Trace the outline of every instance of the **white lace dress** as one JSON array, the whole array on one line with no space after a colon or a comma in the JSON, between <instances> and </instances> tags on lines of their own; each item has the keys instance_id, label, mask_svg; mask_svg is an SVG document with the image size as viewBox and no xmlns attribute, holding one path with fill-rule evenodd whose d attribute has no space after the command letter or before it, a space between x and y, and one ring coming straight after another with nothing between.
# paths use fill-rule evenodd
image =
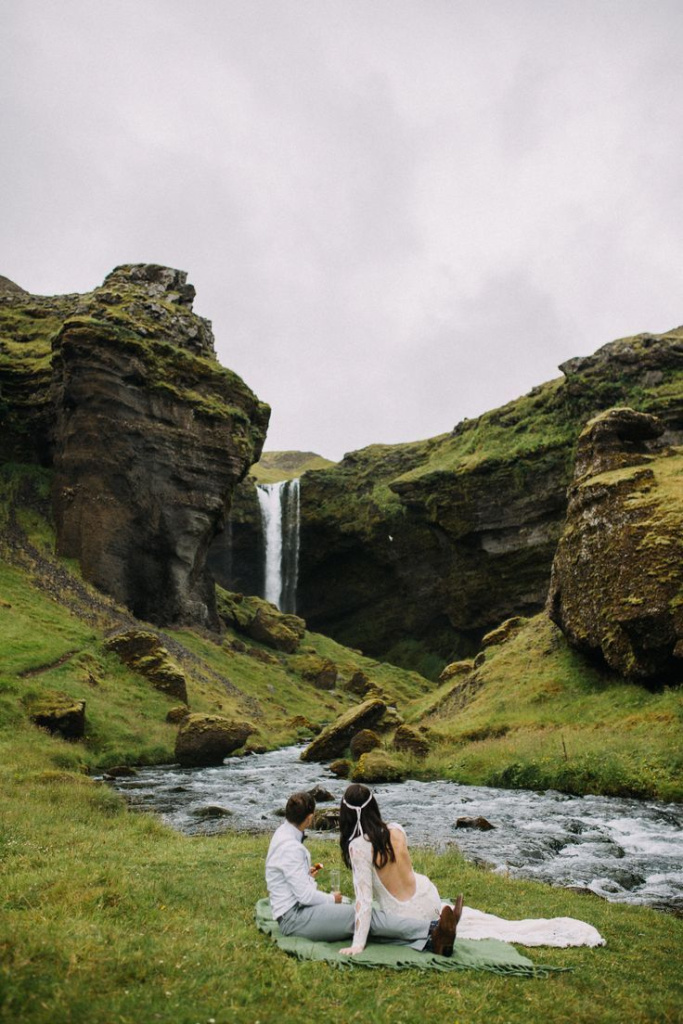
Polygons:
<instances>
[{"instance_id":1,"label":"white lace dress","mask_svg":"<svg viewBox=\"0 0 683 1024\"><path fill-rule=\"evenodd\" d=\"M443 903L436 888L427 876L415 873L416 892L409 900L399 901L385 888L374 866L372 844L364 837L358 836L349 845L355 895L355 925L353 948L362 950L365 946L370 925L373 899L383 911L410 917L431 920L438 919ZM603 946L606 942L594 927L576 919L564 917L548 919L507 920L464 906L456 937L468 939L496 939L527 946ZM388 827L405 831L399 823L391 822Z\"/></svg>"}]
</instances>

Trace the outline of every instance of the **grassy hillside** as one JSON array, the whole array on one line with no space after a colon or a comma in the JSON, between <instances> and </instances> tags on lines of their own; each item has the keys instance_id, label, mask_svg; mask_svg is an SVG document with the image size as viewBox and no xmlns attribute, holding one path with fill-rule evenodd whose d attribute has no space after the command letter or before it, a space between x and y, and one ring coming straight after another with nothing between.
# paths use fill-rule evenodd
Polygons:
<instances>
[{"instance_id":1,"label":"grassy hillside","mask_svg":"<svg viewBox=\"0 0 683 1024\"><path fill-rule=\"evenodd\" d=\"M298 477L307 471L325 469L335 465L334 462L312 452L285 451L283 452L263 452L259 461L252 466L249 472L249 477L257 483L265 484L274 483Z\"/></svg>"},{"instance_id":2,"label":"grassy hillside","mask_svg":"<svg viewBox=\"0 0 683 1024\"><path fill-rule=\"evenodd\" d=\"M607 940L606 948L529 951L533 962L564 968L567 972L534 979L500 977L466 971L453 974L357 970L336 972L327 965L290 959L254 928L254 902L264 894L263 865L268 837L226 834L210 838L184 837L162 826L153 816L128 813L118 795L72 772L50 772L30 779L3 757L0 763L0 1021L27 1024L145 1024L151 1022L238 1024L335 1020L419 1024L429 1019L474 1024L526 1024L530 1021L597 1024L673 1024L681 1017L680 955L683 921L648 910L617 905L536 883L509 880L463 862L454 849L443 855L415 851L416 868L429 874L443 892L465 891L467 904L508 917L571 915L592 922ZM329 864L338 859L337 847L313 840L311 854ZM350 877L344 871L342 886L350 892ZM31 766L42 767L37 754Z\"/></svg>"},{"instance_id":3,"label":"grassy hillside","mask_svg":"<svg viewBox=\"0 0 683 1024\"><path fill-rule=\"evenodd\" d=\"M656 692L626 681L614 673L599 670L569 646L561 633L543 614L532 618L501 644L485 648L485 661L470 673L458 676L415 703L408 716L412 723L425 727L433 748L419 768L420 774L443 777L466 783L542 789L549 788L580 794L594 792L672 800L683 800L683 748L680 741L683 718L683 689L664 688Z\"/></svg>"}]
</instances>

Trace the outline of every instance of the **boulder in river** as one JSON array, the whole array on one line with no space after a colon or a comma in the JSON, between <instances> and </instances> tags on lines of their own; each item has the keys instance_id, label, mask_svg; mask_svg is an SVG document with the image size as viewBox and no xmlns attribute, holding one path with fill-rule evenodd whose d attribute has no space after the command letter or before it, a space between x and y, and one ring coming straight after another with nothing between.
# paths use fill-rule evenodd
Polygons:
<instances>
[{"instance_id":1,"label":"boulder in river","mask_svg":"<svg viewBox=\"0 0 683 1024\"><path fill-rule=\"evenodd\" d=\"M381 699L369 699L361 704L353 707L344 713L332 723L323 730L301 754L301 759L305 761L321 761L339 757L345 752L353 736L364 728L372 728L385 712L387 706Z\"/></svg>"},{"instance_id":2,"label":"boulder in river","mask_svg":"<svg viewBox=\"0 0 683 1024\"><path fill-rule=\"evenodd\" d=\"M189 714L182 722L176 739L175 758L184 767L220 765L227 756L242 746L248 737L254 730L248 723L230 721L220 715Z\"/></svg>"},{"instance_id":3,"label":"boulder in river","mask_svg":"<svg viewBox=\"0 0 683 1024\"><path fill-rule=\"evenodd\" d=\"M405 775L403 769L395 762L391 755L384 751L374 750L362 755L352 774L352 781L368 784L403 781Z\"/></svg>"},{"instance_id":4,"label":"boulder in river","mask_svg":"<svg viewBox=\"0 0 683 1024\"><path fill-rule=\"evenodd\" d=\"M312 789L308 791L309 793L317 803L328 802L333 801L335 798L333 794L320 785L315 785Z\"/></svg>"},{"instance_id":5,"label":"boulder in river","mask_svg":"<svg viewBox=\"0 0 683 1024\"><path fill-rule=\"evenodd\" d=\"M358 760L362 755L381 746L381 740L377 733L369 729L363 729L352 738L349 745L350 752L354 760Z\"/></svg>"},{"instance_id":6,"label":"boulder in river","mask_svg":"<svg viewBox=\"0 0 683 1024\"><path fill-rule=\"evenodd\" d=\"M454 828L459 829L475 829L481 831L487 831L492 830L496 827L481 815L476 817L460 817L456 820Z\"/></svg>"}]
</instances>

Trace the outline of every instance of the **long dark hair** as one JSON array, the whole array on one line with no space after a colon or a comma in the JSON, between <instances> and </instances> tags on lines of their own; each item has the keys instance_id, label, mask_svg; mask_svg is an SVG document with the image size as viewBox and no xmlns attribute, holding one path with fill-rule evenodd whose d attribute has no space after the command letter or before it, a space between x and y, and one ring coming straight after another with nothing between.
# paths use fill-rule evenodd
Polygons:
<instances>
[{"instance_id":1,"label":"long dark hair","mask_svg":"<svg viewBox=\"0 0 683 1024\"><path fill-rule=\"evenodd\" d=\"M343 861L347 867L352 868L349 853L349 843L356 827L358 819L356 808L362 806L370 798L369 803L362 809L360 818L362 834L367 836L373 847L373 864L380 869L388 863L396 860L391 840L389 829L381 817L376 799L368 788L361 784L352 784L346 790L340 806L340 844Z\"/></svg>"}]
</instances>

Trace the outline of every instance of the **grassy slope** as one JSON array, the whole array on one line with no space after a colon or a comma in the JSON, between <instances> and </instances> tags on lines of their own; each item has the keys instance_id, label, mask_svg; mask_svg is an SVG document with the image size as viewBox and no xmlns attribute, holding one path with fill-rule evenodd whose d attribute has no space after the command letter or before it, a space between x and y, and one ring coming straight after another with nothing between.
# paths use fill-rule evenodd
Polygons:
<instances>
[{"instance_id":1,"label":"grassy slope","mask_svg":"<svg viewBox=\"0 0 683 1024\"><path fill-rule=\"evenodd\" d=\"M263 452L260 460L251 467L249 475L256 483L267 484L295 478L310 470L326 469L334 465L332 461L311 452L285 451L283 452Z\"/></svg>"},{"instance_id":2,"label":"grassy slope","mask_svg":"<svg viewBox=\"0 0 683 1024\"><path fill-rule=\"evenodd\" d=\"M411 721L428 726L433 750L419 769L421 774L442 776L466 783L556 789L576 793L601 792L611 795L632 795L670 800L683 800L683 751L680 740L683 717L683 691L679 688L653 692L641 686L627 683L615 674L599 671L568 646L561 633L544 615L538 615L501 645L486 649L486 660L464 685L461 676L442 685L438 691L417 701L410 711Z\"/></svg>"},{"instance_id":3,"label":"grassy slope","mask_svg":"<svg viewBox=\"0 0 683 1024\"><path fill-rule=\"evenodd\" d=\"M348 973L286 957L253 924L253 903L264 894L263 869L267 837L228 835L192 839L172 833L150 816L127 813L117 794L73 774L28 781L3 758L0 766L0 1020L33 1024L138 1024L157 1020L177 1024L213 1021L219 1024L344 1020L391 1024L421 1024L426 1020L484 1024L526 1024L533 1022L612 1024L680 1021L681 996L680 955L683 921L651 911L621 906L529 882L512 881L464 863L455 850L441 856L416 850L416 867L432 876L442 892L465 891L468 904L509 917L570 915L591 921L608 941L604 949L530 950L533 962L571 968L571 972L530 980L466 972L448 975L356 970ZM312 855L330 864L339 854L328 843L312 842Z\"/></svg>"}]
</instances>

